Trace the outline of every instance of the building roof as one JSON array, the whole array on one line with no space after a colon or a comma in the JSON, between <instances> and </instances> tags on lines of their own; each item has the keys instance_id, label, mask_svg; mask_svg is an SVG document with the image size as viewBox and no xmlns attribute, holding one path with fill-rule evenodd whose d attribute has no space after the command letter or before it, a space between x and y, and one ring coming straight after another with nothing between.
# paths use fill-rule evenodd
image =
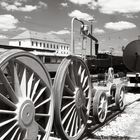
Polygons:
<instances>
[{"instance_id":1,"label":"building roof","mask_svg":"<svg viewBox=\"0 0 140 140\"><path fill-rule=\"evenodd\" d=\"M49 34L49 35L46 33L37 32L29 30L27 30L18 35L10 39L12 40L27 39L31 39L44 40L56 42L63 43L67 43L65 41L61 39L57 36Z\"/></svg>"}]
</instances>

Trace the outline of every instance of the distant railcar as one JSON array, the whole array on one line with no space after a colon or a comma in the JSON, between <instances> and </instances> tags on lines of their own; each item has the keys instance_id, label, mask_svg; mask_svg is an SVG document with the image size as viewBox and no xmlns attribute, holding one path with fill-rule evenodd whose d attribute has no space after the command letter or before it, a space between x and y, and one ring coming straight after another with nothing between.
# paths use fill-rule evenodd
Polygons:
<instances>
[{"instance_id":1,"label":"distant railcar","mask_svg":"<svg viewBox=\"0 0 140 140\"><path fill-rule=\"evenodd\" d=\"M114 68L114 72L116 73L120 72L118 73L122 72L126 74L128 70L124 64L123 61L123 57L121 56L117 56L105 53L98 53L97 56L87 56L87 64L91 74L104 73L108 70L109 67L113 67Z\"/></svg>"}]
</instances>

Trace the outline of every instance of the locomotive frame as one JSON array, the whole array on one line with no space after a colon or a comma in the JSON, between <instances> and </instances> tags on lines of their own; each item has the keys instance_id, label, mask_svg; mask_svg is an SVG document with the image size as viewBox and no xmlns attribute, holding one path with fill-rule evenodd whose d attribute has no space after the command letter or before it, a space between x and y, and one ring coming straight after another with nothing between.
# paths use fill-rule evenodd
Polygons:
<instances>
[{"instance_id":1,"label":"locomotive frame","mask_svg":"<svg viewBox=\"0 0 140 140\"><path fill-rule=\"evenodd\" d=\"M49 138L51 131L53 123L55 129L52 131L57 131L58 136L64 139L71 140L75 140L80 139L84 132L86 128L89 115L91 111L97 123L101 123L105 121L107 113L109 98L115 101L115 104L119 110L124 110L123 98L124 100L124 85L121 83L116 86L115 90L112 90L110 85L106 91L102 85L99 89L94 88L91 79L89 70L84 60L76 56L71 55L63 59L58 68L54 80L53 84L47 69L47 65L44 65L41 60L34 55L25 51L17 49L17 47L13 47L13 49L7 51L7 49L11 49L8 45L6 50L4 46L0 46L4 48L4 50L0 55L0 92L0 139L4 140L8 139L15 140L25 140L29 139L36 140L45 140ZM82 34L93 39L95 42L96 46L98 46L98 42L96 38L91 35L88 31L83 21L73 17L72 22L72 27L75 20L83 24L81 30ZM109 82L106 81L106 84L114 84L113 81ZM113 76L112 71L108 75L108 77ZM110 90L114 92L112 96ZM72 43L72 49L74 50L74 47ZM73 43L74 41L73 36L72 38ZM90 109L92 105L93 110ZM109 95L106 93L109 92Z\"/></svg>"}]
</instances>

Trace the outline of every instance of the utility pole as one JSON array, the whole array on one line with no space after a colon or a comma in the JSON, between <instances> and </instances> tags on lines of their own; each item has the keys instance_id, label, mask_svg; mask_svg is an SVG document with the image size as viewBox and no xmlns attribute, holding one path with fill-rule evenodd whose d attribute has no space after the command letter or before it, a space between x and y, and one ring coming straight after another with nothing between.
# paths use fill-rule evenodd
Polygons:
<instances>
[{"instance_id":1,"label":"utility pole","mask_svg":"<svg viewBox=\"0 0 140 140\"><path fill-rule=\"evenodd\" d=\"M93 32L93 24L94 18L89 20L91 25L90 30L91 28L90 32L91 36ZM90 56L92 56L92 39L90 39Z\"/></svg>"},{"instance_id":2,"label":"utility pole","mask_svg":"<svg viewBox=\"0 0 140 140\"><path fill-rule=\"evenodd\" d=\"M90 39L90 54L92 57L92 39ZM92 34L93 28L92 21L91 22L91 36Z\"/></svg>"}]
</instances>

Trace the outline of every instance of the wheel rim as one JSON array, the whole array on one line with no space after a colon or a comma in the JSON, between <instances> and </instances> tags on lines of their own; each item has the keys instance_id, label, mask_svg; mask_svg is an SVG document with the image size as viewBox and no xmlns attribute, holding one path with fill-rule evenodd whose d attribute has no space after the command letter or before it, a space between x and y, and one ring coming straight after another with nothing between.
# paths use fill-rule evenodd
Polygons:
<instances>
[{"instance_id":1,"label":"wheel rim","mask_svg":"<svg viewBox=\"0 0 140 140\"><path fill-rule=\"evenodd\" d=\"M35 139L44 140L48 138L50 133L53 121L53 95L51 89L51 81L47 71L41 62L33 55L26 52L21 51L17 50L12 50L2 54L0 57L0 81L2 86L0 96L1 103L0 108L0 139L9 139L13 140L16 139L20 140L27 139ZM41 73L40 75L39 70Z\"/></svg>"},{"instance_id":2,"label":"wheel rim","mask_svg":"<svg viewBox=\"0 0 140 140\"><path fill-rule=\"evenodd\" d=\"M107 114L107 107L108 105L106 96L103 94L100 96L100 99L98 107L98 117L100 122L104 122L105 119Z\"/></svg>"},{"instance_id":3,"label":"wheel rim","mask_svg":"<svg viewBox=\"0 0 140 140\"><path fill-rule=\"evenodd\" d=\"M120 91L119 104L119 106L122 110L124 107L124 89L122 87Z\"/></svg>"},{"instance_id":4,"label":"wheel rim","mask_svg":"<svg viewBox=\"0 0 140 140\"><path fill-rule=\"evenodd\" d=\"M87 122L88 116L90 111L91 99L91 84L90 79L89 72L86 65L85 64L82 60L78 58L73 56L70 56L63 60L63 61L58 69L55 80L54 81L54 91L56 96L55 104L56 102L55 111L55 118L56 122L55 123L62 138L67 139L78 139L83 133L85 129Z\"/></svg>"}]
</instances>

